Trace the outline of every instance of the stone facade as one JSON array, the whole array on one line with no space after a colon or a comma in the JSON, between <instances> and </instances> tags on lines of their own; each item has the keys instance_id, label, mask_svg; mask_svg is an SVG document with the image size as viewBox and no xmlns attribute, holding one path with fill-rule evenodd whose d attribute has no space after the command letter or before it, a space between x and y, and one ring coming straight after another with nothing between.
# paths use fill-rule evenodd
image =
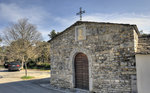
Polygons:
<instances>
[{"instance_id":1,"label":"stone facade","mask_svg":"<svg viewBox=\"0 0 150 93\"><path fill-rule=\"evenodd\" d=\"M137 52L135 53L139 54L142 54L147 55L145 54L150 54L150 35L142 35L144 36L140 36L139 39L138 43Z\"/></svg>"},{"instance_id":2,"label":"stone facade","mask_svg":"<svg viewBox=\"0 0 150 93\"><path fill-rule=\"evenodd\" d=\"M87 55L88 60L89 64L89 91L104 93L136 93L136 69L135 52L137 51L138 39L138 31L136 26L135 25L123 24L105 23L93 22L79 21L74 24L61 33L56 37L49 41L51 46L50 48L51 50L51 84L58 87L67 88L74 88L75 86L75 81L74 83L75 78L74 73L74 59L77 54L81 52ZM79 27L84 28L84 29L83 33L82 31L79 32L80 34L77 35L76 29ZM78 35L81 36L78 39ZM79 35L83 34L83 38L82 36Z\"/></svg>"}]
</instances>

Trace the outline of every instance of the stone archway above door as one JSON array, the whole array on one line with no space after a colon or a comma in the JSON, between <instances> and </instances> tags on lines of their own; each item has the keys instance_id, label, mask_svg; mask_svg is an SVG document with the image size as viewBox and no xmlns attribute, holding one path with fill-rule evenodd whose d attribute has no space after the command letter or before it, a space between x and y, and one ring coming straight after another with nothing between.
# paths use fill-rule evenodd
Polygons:
<instances>
[{"instance_id":1,"label":"stone archway above door","mask_svg":"<svg viewBox=\"0 0 150 93\"><path fill-rule=\"evenodd\" d=\"M75 71L74 64L75 60L74 60L76 55L79 53L83 53L86 54L87 58L88 58L89 72L89 91L92 91L93 89L93 84L92 73L92 69L91 71L92 67L92 61L93 61L92 57L92 53L88 50L84 48L80 48L82 47L78 48L74 48L70 54L70 61L72 61L72 64L70 64L72 67L72 72L73 70L72 75L72 88L76 87L75 86Z\"/></svg>"}]
</instances>

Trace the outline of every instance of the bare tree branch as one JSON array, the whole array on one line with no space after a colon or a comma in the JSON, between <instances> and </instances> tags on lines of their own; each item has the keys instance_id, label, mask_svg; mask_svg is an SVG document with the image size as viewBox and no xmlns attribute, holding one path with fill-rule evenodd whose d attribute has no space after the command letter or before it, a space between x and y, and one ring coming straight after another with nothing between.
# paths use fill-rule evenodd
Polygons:
<instances>
[{"instance_id":1,"label":"bare tree branch","mask_svg":"<svg viewBox=\"0 0 150 93\"><path fill-rule=\"evenodd\" d=\"M4 32L4 40L9 46L7 50L8 53L7 53L9 57L14 59L14 60L18 59L22 61L22 65L23 67L23 63L27 61L30 58L36 57L34 56L38 54L33 50L35 49L34 45L38 42L42 40L42 38L41 33L38 32L36 28L37 27L33 25L29 23L28 24L28 19L20 19L17 24L14 24L6 29Z\"/></svg>"}]
</instances>

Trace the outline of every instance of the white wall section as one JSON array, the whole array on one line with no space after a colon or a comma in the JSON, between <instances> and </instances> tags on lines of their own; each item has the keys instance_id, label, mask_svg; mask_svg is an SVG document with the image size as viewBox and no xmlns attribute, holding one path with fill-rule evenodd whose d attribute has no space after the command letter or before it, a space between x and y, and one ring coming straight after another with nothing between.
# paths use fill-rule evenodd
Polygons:
<instances>
[{"instance_id":1,"label":"white wall section","mask_svg":"<svg viewBox=\"0 0 150 93\"><path fill-rule=\"evenodd\" d=\"M143 55L137 54L136 57L136 62L137 76L137 81L138 89L138 93L150 93L150 55Z\"/></svg>"}]
</instances>

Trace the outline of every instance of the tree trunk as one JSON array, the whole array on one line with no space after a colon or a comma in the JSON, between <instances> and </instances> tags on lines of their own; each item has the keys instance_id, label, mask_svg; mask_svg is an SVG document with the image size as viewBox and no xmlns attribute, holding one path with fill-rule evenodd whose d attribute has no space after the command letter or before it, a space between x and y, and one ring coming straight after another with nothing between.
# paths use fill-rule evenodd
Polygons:
<instances>
[{"instance_id":1,"label":"tree trunk","mask_svg":"<svg viewBox=\"0 0 150 93\"><path fill-rule=\"evenodd\" d=\"M23 69L24 62L22 60L22 64L21 69Z\"/></svg>"},{"instance_id":2,"label":"tree trunk","mask_svg":"<svg viewBox=\"0 0 150 93\"><path fill-rule=\"evenodd\" d=\"M27 76L27 63L26 58L23 57L22 62L23 63L25 64L25 76Z\"/></svg>"},{"instance_id":3,"label":"tree trunk","mask_svg":"<svg viewBox=\"0 0 150 93\"><path fill-rule=\"evenodd\" d=\"M25 62L25 76L27 76L27 62Z\"/></svg>"}]
</instances>

